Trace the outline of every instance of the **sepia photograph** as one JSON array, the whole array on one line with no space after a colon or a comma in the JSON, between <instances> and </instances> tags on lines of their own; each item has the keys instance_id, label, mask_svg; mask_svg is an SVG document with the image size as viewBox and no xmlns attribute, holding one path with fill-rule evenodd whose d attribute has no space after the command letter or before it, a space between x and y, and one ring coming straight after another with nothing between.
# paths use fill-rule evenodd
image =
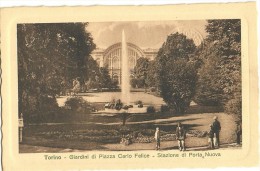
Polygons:
<instances>
[{"instance_id":1,"label":"sepia photograph","mask_svg":"<svg viewBox=\"0 0 260 171\"><path fill-rule=\"evenodd\" d=\"M250 167L259 165L258 147L258 93L256 21L256 3L232 3L230 4L203 4L152 6L100 6L78 7L22 7L1 9L1 77L3 170L11 171L20 170L43 170L152 169L241 167Z\"/></svg>"},{"instance_id":2,"label":"sepia photograph","mask_svg":"<svg viewBox=\"0 0 260 171\"><path fill-rule=\"evenodd\" d=\"M241 19L217 19L215 20L193 20L122 22L35 23L17 24L19 116L19 153L25 153L58 152L56 153L91 150L127 151L136 150L175 150L184 151L224 149L242 149L242 125L241 66Z\"/></svg>"}]
</instances>

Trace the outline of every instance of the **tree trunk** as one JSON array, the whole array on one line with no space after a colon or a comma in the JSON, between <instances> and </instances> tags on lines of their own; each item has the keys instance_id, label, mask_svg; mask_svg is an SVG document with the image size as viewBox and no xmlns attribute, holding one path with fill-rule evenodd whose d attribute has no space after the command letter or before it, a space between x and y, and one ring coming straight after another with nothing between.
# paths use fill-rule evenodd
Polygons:
<instances>
[{"instance_id":1,"label":"tree trunk","mask_svg":"<svg viewBox=\"0 0 260 171\"><path fill-rule=\"evenodd\" d=\"M127 119L126 113L123 113L122 116L122 125L125 126L126 122L126 117Z\"/></svg>"}]
</instances>

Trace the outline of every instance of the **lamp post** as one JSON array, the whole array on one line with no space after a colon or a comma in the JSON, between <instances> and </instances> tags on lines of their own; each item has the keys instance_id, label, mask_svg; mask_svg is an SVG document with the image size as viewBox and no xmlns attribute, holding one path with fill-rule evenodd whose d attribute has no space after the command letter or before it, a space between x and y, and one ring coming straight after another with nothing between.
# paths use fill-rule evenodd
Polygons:
<instances>
[{"instance_id":1,"label":"lamp post","mask_svg":"<svg viewBox=\"0 0 260 171\"><path fill-rule=\"evenodd\" d=\"M24 124L23 119L23 115L21 112L20 118L18 120L19 134L19 142L20 144L23 140L23 130Z\"/></svg>"}]
</instances>

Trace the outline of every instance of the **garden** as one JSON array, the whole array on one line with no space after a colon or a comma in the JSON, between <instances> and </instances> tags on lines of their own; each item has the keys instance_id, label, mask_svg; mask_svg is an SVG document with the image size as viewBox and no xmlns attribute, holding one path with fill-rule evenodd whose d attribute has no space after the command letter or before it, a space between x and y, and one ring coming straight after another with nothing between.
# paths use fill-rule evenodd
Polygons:
<instances>
[{"instance_id":1,"label":"garden","mask_svg":"<svg viewBox=\"0 0 260 171\"><path fill-rule=\"evenodd\" d=\"M20 144L20 152L30 152L34 151L30 146L37 146L37 152L41 152L39 147L48 147L50 151L57 148L57 152L67 149L76 150L131 150L154 149L155 144L154 135L156 126L161 128L161 135L162 149L173 149L177 148L177 144L175 134L175 130L178 122L182 122L187 132L187 146L191 148L207 146L207 133L209 130L209 125L213 120L213 116L218 116L222 126L220 140L222 144L229 144L235 142L235 125L233 116L225 114L219 108L210 106L200 106L194 103L184 115L178 115L169 110L165 109L165 104L152 104L155 106L162 106L162 108L156 107L155 111L142 114L128 114L125 125L122 124L122 117L120 114L110 115L103 113L98 113L95 111L104 109L104 104L101 99L107 98L107 94L97 93L92 93L92 96L66 97L67 101L62 104L62 96L59 102L63 111L51 120L42 122L27 124L24 128L24 139L22 144ZM132 94L143 96L143 100L144 105L153 101L161 102L158 97L140 92ZM90 101L98 101L96 102L88 102ZM115 91L115 96L117 95Z\"/></svg>"}]
</instances>

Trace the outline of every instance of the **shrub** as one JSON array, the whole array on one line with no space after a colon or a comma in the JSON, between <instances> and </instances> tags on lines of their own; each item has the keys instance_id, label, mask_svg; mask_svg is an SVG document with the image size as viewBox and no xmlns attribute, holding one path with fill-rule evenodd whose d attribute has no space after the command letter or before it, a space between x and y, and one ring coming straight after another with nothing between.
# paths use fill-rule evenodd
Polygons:
<instances>
[{"instance_id":1,"label":"shrub","mask_svg":"<svg viewBox=\"0 0 260 171\"><path fill-rule=\"evenodd\" d=\"M135 102L135 105L138 105L138 108L142 108L143 106L143 102L140 100L139 100Z\"/></svg>"},{"instance_id":2,"label":"shrub","mask_svg":"<svg viewBox=\"0 0 260 171\"><path fill-rule=\"evenodd\" d=\"M143 104L144 103L140 100L139 100L135 102L135 105Z\"/></svg>"},{"instance_id":3,"label":"shrub","mask_svg":"<svg viewBox=\"0 0 260 171\"><path fill-rule=\"evenodd\" d=\"M234 114L239 118L241 119L242 113L242 99L239 97L229 100L225 106L225 112L229 114Z\"/></svg>"},{"instance_id":4,"label":"shrub","mask_svg":"<svg viewBox=\"0 0 260 171\"><path fill-rule=\"evenodd\" d=\"M154 87L152 87L150 88L149 89L150 92L155 92L156 90L156 88Z\"/></svg>"},{"instance_id":5,"label":"shrub","mask_svg":"<svg viewBox=\"0 0 260 171\"><path fill-rule=\"evenodd\" d=\"M161 105L161 112L169 112L170 110L170 108L166 105Z\"/></svg>"},{"instance_id":6,"label":"shrub","mask_svg":"<svg viewBox=\"0 0 260 171\"><path fill-rule=\"evenodd\" d=\"M69 97L65 103L65 107L73 111L82 111L86 112L87 111L91 111L90 106L87 101L82 98L83 97L70 97L70 99Z\"/></svg>"},{"instance_id":7,"label":"shrub","mask_svg":"<svg viewBox=\"0 0 260 171\"><path fill-rule=\"evenodd\" d=\"M155 111L155 110L154 106L148 106L147 109L147 113L154 113Z\"/></svg>"},{"instance_id":8,"label":"shrub","mask_svg":"<svg viewBox=\"0 0 260 171\"><path fill-rule=\"evenodd\" d=\"M53 119L58 111L59 113L59 109L56 99L57 98L45 96L42 96L38 102L37 98L32 98L32 96L28 99L31 101L29 101L32 105L33 106L32 108L36 107L35 110L31 111L30 110L32 109L27 110L23 113L24 119L25 122L28 123L40 122L45 122L49 120L53 120ZM38 103L37 107L33 105L37 104Z\"/></svg>"}]
</instances>

